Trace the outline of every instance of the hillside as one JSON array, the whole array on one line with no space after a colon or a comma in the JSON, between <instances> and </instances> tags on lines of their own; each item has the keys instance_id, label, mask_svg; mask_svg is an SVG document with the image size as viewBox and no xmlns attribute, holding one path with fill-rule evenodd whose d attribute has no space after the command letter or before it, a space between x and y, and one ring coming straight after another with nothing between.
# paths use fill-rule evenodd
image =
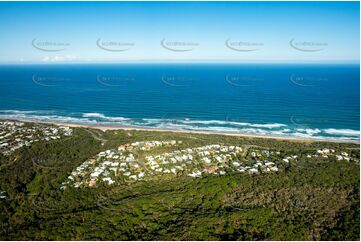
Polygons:
<instances>
[{"instance_id":1,"label":"hillside","mask_svg":"<svg viewBox=\"0 0 361 242\"><path fill-rule=\"evenodd\" d=\"M0 124L0 240L359 240L359 184L360 180L359 163L359 145L350 143L318 142L185 133L125 130L111 130L104 132L96 129L67 127L8 121Z\"/></svg>"}]
</instances>

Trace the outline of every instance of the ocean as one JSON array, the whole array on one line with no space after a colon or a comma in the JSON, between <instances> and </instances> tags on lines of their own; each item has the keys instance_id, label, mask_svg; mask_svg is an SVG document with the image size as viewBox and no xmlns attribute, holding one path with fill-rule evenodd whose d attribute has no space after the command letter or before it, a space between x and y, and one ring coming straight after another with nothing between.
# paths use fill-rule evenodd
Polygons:
<instances>
[{"instance_id":1,"label":"ocean","mask_svg":"<svg viewBox=\"0 0 361 242\"><path fill-rule=\"evenodd\" d=\"M354 64L201 64L52 64L48 65L0 65L0 119L12 118L40 121L48 121L94 125L98 124L120 126L132 126L154 128L248 134L295 137L316 139L354 141L360 139L360 73L359 66Z\"/></svg>"}]
</instances>

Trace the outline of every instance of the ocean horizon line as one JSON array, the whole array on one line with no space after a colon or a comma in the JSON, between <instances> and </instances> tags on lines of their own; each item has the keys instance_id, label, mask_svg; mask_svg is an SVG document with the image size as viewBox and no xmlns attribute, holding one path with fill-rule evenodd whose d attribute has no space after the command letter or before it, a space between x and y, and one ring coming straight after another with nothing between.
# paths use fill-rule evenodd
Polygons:
<instances>
[{"instance_id":1,"label":"ocean horizon line","mask_svg":"<svg viewBox=\"0 0 361 242\"><path fill-rule=\"evenodd\" d=\"M111 61L107 62L87 61L82 61L78 62L74 61L66 61L62 62L60 61L52 61L44 62L46 61L34 62L28 62L24 61L14 62L0 62L0 65L6 66L11 65L106 65L129 64L133 65L142 64L150 65L159 64L169 65L178 64L231 64L254 64L285 65L359 65L361 60L344 60L326 61L322 60L302 61L291 60L279 61L215 61L174 61L170 60L154 61L140 60L138 61Z\"/></svg>"}]
</instances>

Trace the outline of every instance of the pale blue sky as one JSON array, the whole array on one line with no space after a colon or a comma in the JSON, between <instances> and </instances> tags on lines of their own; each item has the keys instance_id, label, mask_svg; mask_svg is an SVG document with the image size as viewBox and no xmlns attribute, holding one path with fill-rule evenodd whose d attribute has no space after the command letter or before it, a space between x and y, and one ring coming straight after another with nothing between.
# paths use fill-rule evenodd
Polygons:
<instances>
[{"instance_id":1,"label":"pale blue sky","mask_svg":"<svg viewBox=\"0 0 361 242\"><path fill-rule=\"evenodd\" d=\"M191 61L270 62L346 62L359 60L359 2L353 2L89 2L0 2L0 63L65 63L142 62ZM107 51L97 46L96 42L99 38L99 46L114 50L129 49L125 51ZM60 51L44 51L39 49ZM225 42L228 38L228 48ZM163 47L160 43L164 39Z\"/></svg>"}]
</instances>

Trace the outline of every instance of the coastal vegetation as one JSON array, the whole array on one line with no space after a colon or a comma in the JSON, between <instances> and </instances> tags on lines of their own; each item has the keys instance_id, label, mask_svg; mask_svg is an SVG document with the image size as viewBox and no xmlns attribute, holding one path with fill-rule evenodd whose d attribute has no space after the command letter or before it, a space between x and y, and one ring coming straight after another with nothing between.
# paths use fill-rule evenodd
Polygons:
<instances>
[{"instance_id":1,"label":"coastal vegetation","mask_svg":"<svg viewBox=\"0 0 361 242\"><path fill-rule=\"evenodd\" d=\"M105 132L95 129L75 127L57 139L42 139L8 153L0 153L0 239L5 240L359 240L360 229L359 212L359 144L345 143L274 139L223 135L131 130L109 130ZM116 167L117 174L111 172L103 173L110 167ZM102 172L94 174L96 167L104 167ZM53 129L58 126L44 125L45 129ZM85 164L90 164L85 169L79 169ZM8 135L9 144L14 136ZM124 171L119 170L125 162ZM30 127L36 124L25 123ZM135 175L136 179L126 178ZM88 182L95 178L95 183Z\"/></svg>"}]
</instances>

